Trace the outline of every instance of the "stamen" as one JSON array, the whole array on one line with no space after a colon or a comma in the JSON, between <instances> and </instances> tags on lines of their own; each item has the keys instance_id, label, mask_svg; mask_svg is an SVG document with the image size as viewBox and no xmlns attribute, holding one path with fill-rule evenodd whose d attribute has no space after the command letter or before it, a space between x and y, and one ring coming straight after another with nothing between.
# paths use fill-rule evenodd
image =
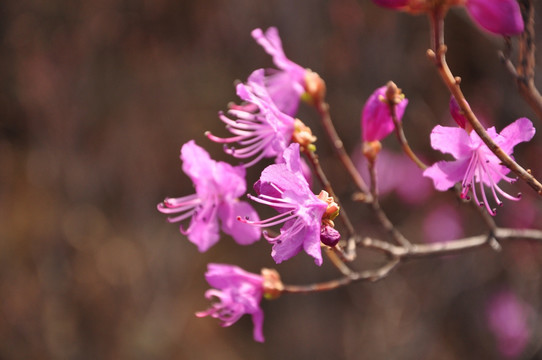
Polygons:
<instances>
[{"instance_id":1,"label":"stamen","mask_svg":"<svg viewBox=\"0 0 542 360\"><path fill-rule=\"evenodd\" d=\"M196 209L192 209L194 210L186 212L185 213L175 217L168 217L167 220L168 222L172 223L181 221L190 217L196 213Z\"/></svg>"},{"instance_id":2,"label":"stamen","mask_svg":"<svg viewBox=\"0 0 542 360\"><path fill-rule=\"evenodd\" d=\"M242 222L248 224L259 227L268 227L276 225L283 223L292 218L296 217L298 215L293 211L289 211L272 217L264 220L256 221L251 221L245 218L244 219L238 215L237 220Z\"/></svg>"},{"instance_id":3,"label":"stamen","mask_svg":"<svg viewBox=\"0 0 542 360\"><path fill-rule=\"evenodd\" d=\"M275 208L282 208L295 210L298 206L295 205L286 201L285 200L263 195L264 196L261 195L257 197L250 195L252 194L247 194L247 197L252 200Z\"/></svg>"}]
</instances>

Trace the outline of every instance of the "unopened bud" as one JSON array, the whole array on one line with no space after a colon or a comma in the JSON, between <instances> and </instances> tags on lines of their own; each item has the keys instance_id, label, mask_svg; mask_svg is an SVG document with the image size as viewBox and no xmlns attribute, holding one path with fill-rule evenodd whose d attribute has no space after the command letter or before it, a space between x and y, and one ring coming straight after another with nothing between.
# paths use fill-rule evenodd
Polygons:
<instances>
[{"instance_id":1,"label":"unopened bud","mask_svg":"<svg viewBox=\"0 0 542 360\"><path fill-rule=\"evenodd\" d=\"M269 300L272 300L278 298L284 290L284 286L281 280L278 272L274 269L262 268L261 273L263 280L264 297Z\"/></svg>"},{"instance_id":2,"label":"unopened bud","mask_svg":"<svg viewBox=\"0 0 542 360\"><path fill-rule=\"evenodd\" d=\"M315 142L317 139L312 133L311 129L307 126L300 120L296 118L294 122L294 132L292 136L292 140L297 143L306 148L309 148L311 144Z\"/></svg>"},{"instance_id":3,"label":"unopened bud","mask_svg":"<svg viewBox=\"0 0 542 360\"><path fill-rule=\"evenodd\" d=\"M455 98L452 96L450 100L450 106L449 104L451 114L456 123L462 128L469 132L473 129L465 116L463 111L460 107ZM467 106L470 110L470 107L467 102Z\"/></svg>"},{"instance_id":4,"label":"unopened bud","mask_svg":"<svg viewBox=\"0 0 542 360\"><path fill-rule=\"evenodd\" d=\"M325 225L321 229L320 239L322 243L328 246L333 247L338 243L341 237L340 233L335 229L333 227Z\"/></svg>"},{"instance_id":5,"label":"unopened bud","mask_svg":"<svg viewBox=\"0 0 542 360\"><path fill-rule=\"evenodd\" d=\"M305 95L303 98L303 100L311 104L319 103L325 98L326 90L326 86L324 80L315 72L309 69L307 69L305 76Z\"/></svg>"}]
</instances>

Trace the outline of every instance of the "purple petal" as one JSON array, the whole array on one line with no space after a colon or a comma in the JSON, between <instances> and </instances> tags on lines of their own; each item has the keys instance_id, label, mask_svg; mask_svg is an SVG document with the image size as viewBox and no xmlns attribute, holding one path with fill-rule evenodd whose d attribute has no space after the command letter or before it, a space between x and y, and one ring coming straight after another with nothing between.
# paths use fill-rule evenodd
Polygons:
<instances>
[{"instance_id":1,"label":"purple petal","mask_svg":"<svg viewBox=\"0 0 542 360\"><path fill-rule=\"evenodd\" d=\"M463 160L458 160L450 162L444 161L439 161L424 171L423 176L430 178L433 180L435 188L440 191L444 191L454 186L457 182L462 180L466 172L470 158Z\"/></svg>"},{"instance_id":2,"label":"purple petal","mask_svg":"<svg viewBox=\"0 0 542 360\"><path fill-rule=\"evenodd\" d=\"M229 287L236 287L242 284L243 282L252 284L256 287L261 287L263 282L262 278L260 275L248 272L237 266L225 264L212 263L208 264L208 270L205 274L205 277L210 286L218 289L223 290Z\"/></svg>"},{"instance_id":3,"label":"purple petal","mask_svg":"<svg viewBox=\"0 0 542 360\"><path fill-rule=\"evenodd\" d=\"M322 257L320 241L320 225L318 220L318 225L307 229L305 234L305 238L303 244L304 251L309 255L313 257L316 265L321 266L323 261Z\"/></svg>"},{"instance_id":4,"label":"purple petal","mask_svg":"<svg viewBox=\"0 0 542 360\"><path fill-rule=\"evenodd\" d=\"M216 162L216 166L214 168L213 177L215 182L223 194L227 194L227 197L235 198L244 195L246 191L246 184L245 177L246 171L243 166L233 166L224 162ZM224 199L227 201L230 199Z\"/></svg>"},{"instance_id":5,"label":"purple petal","mask_svg":"<svg viewBox=\"0 0 542 360\"><path fill-rule=\"evenodd\" d=\"M385 96L387 86L383 86L374 91L366 102L362 112L362 139L365 141L380 141L392 132L395 128L388 104L385 103L380 99ZM396 115L398 120L401 121L405 110L408 104L408 100L406 98L396 105Z\"/></svg>"},{"instance_id":6,"label":"purple petal","mask_svg":"<svg viewBox=\"0 0 542 360\"><path fill-rule=\"evenodd\" d=\"M204 221L196 216L193 216L190 226L190 230L188 234L188 240L197 245L199 252L205 252L211 247L218 242L219 238L219 233L218 218L208 219Z\"/></svg>"},{"instance_id":7,"label":"purple petal","mask_svg":"<svg viewBox=\"0 0 542 360\"><path fill-rule=\"evenodd\" d=\"M288 233L287 236L285 236L283 241L273 244L271 255L277 264L279 264L283 261L287 260L298 254L303 248L303 243L305 235L305 228L302 228L295 233L290 234L288 231L291 226L294 222L290 222L290 224L284 226L281 230L281 234Z\"/></svg>"},{"instance_id":8,"label":"purple petal","mask_svg":"<svg viewBox=\"0 0 542 360\"><path fill-rule=\"evenodd\" d=\"M273 57L273 61L278 68L290 72L295 73L297 78L304 78L305 69L290 60L286 57L278 31L276 27L269 27L265 33L259 28L253 30L251 34L258 44L262 46L267 53Z\"/></svg>"},{"instance_id":9,"label":"purple petal","mask_svg":"<svg viewBox=\"0 0 542 360\"><path fill-rule=\"evenodd\" d=\"M521 142L530 141L533 137L536 131L532 123L529 119L525 118L519 118L511 124L504 128L500 133L501 137L498 138L498 142L501 147L507 154L511 154L513 150L514 146Z\"/></svg>"},{"instance_id":10,"label":"purple petal","mask_svg":"<svg viewBox=\"0 0 542 360\"><path fill-rule=\"evenodd\" d=\"M433 149L441 151L441 152L450 154L458 159L468 156L473 152L470 146L471 140L468 134L464 129L456 127L445 127L438 125L432 130L430 137Z\"/></svg>"},{"instance_id":11,"label":"purple petal","mask_svg":"<svg viewBox=\"0 0 542 360\"><path fill-rule=\"evenodd\" d=\"M191 178L196 186L201 178L205 177L209 178L211 176L214 165L215 162L211 159L208 153L202 148L196 144L194 140L191 140L183 145L181 149L181 153L180 157L182 161L182 170Z\"/></svg>"},{"instance_id":12,"label":"purple petal","mask_svg":"<svg viewBox=\"0 0 542 360\"><path fill-rule=\"evenodd\" d=\"M488 31L493 33L507 36L520 34L524 30L524 25L519 5L516 0L467 0L466 7L469 13L472 17L480 26Z\"/></svg>"},{"instance_id":13,"label":"purple petal","mask_svg":"<svg viewBox=\"0 0 542 360\"><path fill-rule=\"evenodd\" d=\"M255 341L263 343L265 339L264 340L263 329L263 325L264 315L263 310L259 309L257 309L259 310L253 313L252 314L252 319L254 328L253 329L253 337Z\"/></svg>"},{"instance_id":14,"label":"purple petal","mask_svg":"<svg viewBox=\"0 0 542 360\"><path fill-rule=\"evenodd\" d=\"M222 204L217 212L221 222L222 231L227 234L232 236L237 243L241 245L249 245L259 240L261 236L260 228L247 224L237 220L237 217L248 218L253 221L258 221L259 219L257 212L253 209L251 205L243 201L234 201Z\"/></svg>"}]
</instances>

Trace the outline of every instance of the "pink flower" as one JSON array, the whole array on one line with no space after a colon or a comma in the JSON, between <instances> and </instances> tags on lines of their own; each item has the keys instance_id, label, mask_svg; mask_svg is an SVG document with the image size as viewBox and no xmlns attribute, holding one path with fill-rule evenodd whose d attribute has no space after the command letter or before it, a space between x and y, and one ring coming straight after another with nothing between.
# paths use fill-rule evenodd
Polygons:
<instances>
[{"instance_id":1,"label":"pink flower","mask_svg":"<svg viewBox=\"0 0 542 360\"><path fill-rule=\"evenodd\" d=\"M511 358L515 358L519 357L525 348L529 341L531 333L527 323L529 314L533 311L512 292L508 291L501 291L493 296L488 303L486 311L487 322L497 341L497 345L500 352L505 356Z\"/></svg>"},{"instance_id":2,"label":"pink flower","mask_svg":"<svg viewBox=\"0 0 542 360\"><path fill-rule=\"evenodd\" d=\"M498 194L509 200L519 200L521 196L514 197L506 193L499 187L498 182L503 180L512 184L516 180L505 175L511 171L506 167L501 165L500 161L488 148L474 131L468 133L460 128L437 126L431 132L431 142L433 149L450 154L457 160L453 161L439 161L424 171L424 176L431 178L437 190L442 191L449 189L457 182L461 180L463 198L468 198L467 194L470 190L477 204L485 207L490 214L495 215L495 209L491 209L485 190L485 186L490 189L494 200L498 205L502 205ZM506 154L511 155L513 151L514 146L521 142L529 141L535 135L535 130L530 120L526 118L520 118L502 130L499 135L493 126L487 130L488 134ZM482 201L480 201L475 186L478 182Z\"/></svg>"},{"instance_id":3,"label":"pink flower","mask_svg":"<svg viewBox=\"0 0 542 360\"><path fill-rule=\"evenodd\" d=\"M307 70L287 58L284 52L277 28L271 27L264 32L259 28L252 30L252 36L264 49L272 57L275 64L280 70L272 69L266 69L266 75L264 79L265 86L272 99L281 111L293 117L297 112L301 96L305 91L305 78Z\"/></svg>"},{"instance_id":4,"label":"pink flower","mask_svg":"<svg viewBox=\"0 0 542 360\"><path fill-rule=\"evenodd\" d=\"M492 33L508 36L520 34L524 28L524 24L519 5L517 0L465 0L465 6L470 16L474 19L476 23L486 30Z\"/></svg>"},{"instance_id":5,"label":"pink flower","mask_svg":"<svg viewBox=\"0 0 542 360\"><path fill-rule=\"evenodd\" d=\"M236 266L224 264L214 264L212 263L208 265L208 270L205 275L207 282L215 289L210 289L206 291L205 296L207 299L216 298L220 301L215 303L206 311L197 312L195 316L202 317L209 316L220 319L224 327L230 326L238 320L243 314L251 314L254 327L253 336L255 341L264 342L263 329L263 311L260 307L260 303L264 292L263 285L264 280L262 276L257 274L247 272Z\"/></svg>"},{"instance_id":6,"label":"pink flower","mask_svg":"<svg viewBox=\"0 0 542 360\"><path fill-rule=\"evenodd\" d=\"M284 223L280 231L280 235L271 238L264 230L263 235L273 246L271 255L277 264L294 256L302 250L314 258L317 265L322 265L320 241L322 218L328 208L327 203L312 193L302 173L299 151L299 144L293 142L283 153L284 163L274 164L264 169L259 180L253 187L259 196L255 197L248 195L252 200L272 207L277 210L280 214L265 220L257 221L240 218L239 220L257 227L268 227Z\"/></svg>"},{"instance_id":7,"label":"pink flower","mask_svg":"<svg viewBox=\"0 0 542 360\"><path fill-rule=\"evenodd\" d=\"M484 29L492 33L506 36L517 35L523 32L524 24L519 6L516 0L447 0L438 2L426 0L373 0L373 2L380 6L414 13L427 12L433 11L435 6L449 6L458 5L465 6L469 14L478 25Z\"/></svg>"},{"instance_id":8,"label":"pink flower","mask_svg":"<svg viewBox=\"0 0 542 360\"><path fill-rule=\"evenodd\" d=\"M363 142L380 141L393 131L395 127L391 114L389 106L385 99L387 86L383 86L374 91L365 104L362 113L361 119L362 135ZM399 121L401 120L408 102L409 101L405 98L396 105L396 115Z\"/></svg>"},{"instance_id":9,"label":"pink flower","mask_svg":"<svg viewBox=\"0 0 542 360\"><path fill-rule=\"evenodd\" d=\"M192 179L196 189L195 194L177 198L167 198L157 206L159 211L166 214L179 214L168 218L168 222L179 222L191 217L190 225L186 230L181 226L181 232L186 235L191 242L197 245L200 252L206 251L219 240L219 227L227 234L232 236L237 243L247 245L259 240L261 234L259 230L236 221L236 216L246 216L258 218L257 212L246 202L237 199L246 192L245 171L243 167L234 167L226 163L212 160L207 152L192 141L185 143L181 149L182 170Z\"/></svg>"},{"instance_id":10,"label":"pink flower","mask_svg":"<svg viewBox=\"0 0 542 360\"><path fill-rule=\"evenodd\" d=\"M226 124L228 129L234 136L229 138L222 138L215 136L209 132L205 133L209 139L216 142L225 144L236 143L241 146L239 148L225 147L225 151L236 158L243 159L253 158L244 167L250 167L265 157L278 157L291 141L294 130L295 120L290 116L280 111L270 97L264 84L264 71L260 69L253 72L250 76L246 84L237 84L237 93L239 97L248 103L238 106L232 106L227 112L229 117L219 112L220 119Z\"/></svg>"}]
</instances>

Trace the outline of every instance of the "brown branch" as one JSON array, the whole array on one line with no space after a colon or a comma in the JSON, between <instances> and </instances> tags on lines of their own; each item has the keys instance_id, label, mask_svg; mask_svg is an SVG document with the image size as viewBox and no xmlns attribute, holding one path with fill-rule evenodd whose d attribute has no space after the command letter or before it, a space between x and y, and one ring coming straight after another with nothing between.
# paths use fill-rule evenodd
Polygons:
<instances>
[{"instance_id":1,"label":"brown branch","mask_svg":"<svg viewBox=\"0 0 542 360\"><path fill-rule=\"evenodd\" d=\"M413 259L438 256L443 256L476 249L488 245L493 237L500 241L519 239L534 240L542 243L542 230L528 229L496 228L493 233L469 237L451 241L426 244L413 244L407 248L402 246L397 246L381 240L368 238L363 239L360 243L363 247L379 251L389 256L390 260L380 268L358 272L352 272L341 278L325 282L306 285L284 285L284 289L283 293L307 293L332 290L359 281L376 281L384 278L404 261Z\"/></svg>"},{"instance_id":2,"label":"brown branch","mask_svg":"<svg viewBox=\"0 0 542 360\"><path fill-rule=\"evenodd\" d=\"M507 51L504 53L500 53L501 60L505 65L507 69L514 77L520 93L524 98L527 103L537 115L537 117L542 121L542 96L536 87L534 82L535 74L535 49L534 9L533 0L519 0L519 2L525 26L524 31L519 38L519 46L518 63L516 67L510 59L510 41L507 39Z\"/></svg>"},{"instance_id":3,"label":"brown branch","mask_svg":"<svg viewBox=\"0 0 542 360\"><path fill-rule=\"evenodd\" d=\"M363 193L365 197L364 201L368 202L372 201L368 186L359 173L345 149L342 141L338 135L330 116L329 105L322 100L315 103L314 105L318 112L321 118L322 124L330 142L331 143L336 154L359 190Z\"/></svg>"},{"instance_id":4,"label":"brown branch","mask_svg":"<svg viewBox=\"0 0 542 360\"><path fill-rule=\"evenodd\" d=\"M368 167L370 175L371 181L371 193L373 200L370 205L377 218L381 224L384 229L388 232L393 239L399 243L402 247L407 248L411 246L410 242L401 234L394 225L389 219L386 214L383 210L380 205L378 194L377 181L375 162L378 159L368 159Z\"/></svg>"}]
</instances>

